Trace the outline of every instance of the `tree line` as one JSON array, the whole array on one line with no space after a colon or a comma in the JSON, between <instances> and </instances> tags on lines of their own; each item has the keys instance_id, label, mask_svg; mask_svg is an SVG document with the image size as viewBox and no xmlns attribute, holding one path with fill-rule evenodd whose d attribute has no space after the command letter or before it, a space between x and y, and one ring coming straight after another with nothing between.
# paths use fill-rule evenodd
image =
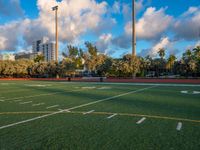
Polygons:
<instances>
[{"instance_id":1,"label":"tree line","mask_svg":"<svg viewBox=\"0 0 200 150\"><path fill-rule=\"evenodd\" d=\"M180 59L177 59L175 55L171 54L168 58L166 58L165 49L161 48L158 52L159 57L153 58L149 56L143 57L135 56L134 58L131 54L127 54L120 58L113 58L107 55L100 53L99 52L96 46L88 42L85 43L86 49L85 51L77 47L71 45L67 46L66 53L63 53L63 59L58 63L54 61L50 62L44 62L44 56L39 55L33 60L22 59L14 61L0 61L0 77L56 77L58 74L60 77L75 76L95 76L118 77L132 77L134 74L138 77L200 77L200 45L191 50L187 50Z\"/></svg>"}]
</instances>

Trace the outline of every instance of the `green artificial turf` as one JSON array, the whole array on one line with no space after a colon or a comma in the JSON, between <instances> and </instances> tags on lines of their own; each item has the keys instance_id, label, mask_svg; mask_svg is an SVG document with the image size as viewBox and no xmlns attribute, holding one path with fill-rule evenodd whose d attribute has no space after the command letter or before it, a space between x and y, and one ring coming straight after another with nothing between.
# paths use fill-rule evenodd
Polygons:
<instances>
[{"instance_id":1,"label":"green artificial turf","mask_svg":"<svg viewBox=\"0 0 200 150\"><path fill-rule=\"evenodd\" d=\"M0 131L0 149L10 150L15 149L26 150L39 149L53 149L92 150L96 149L103 150L121 150L125 149L144 150L199 150L200 148L200 94L192 94L193 91L200 91L200 86L175 85L133 84L118 84L96 83L82 83L35 81L0 81L0 128L5 126ZM180 131L175 130L179 122L183 123ZM146 120L140 124L135 123L143 117L146 117ZM93 110L95 112L83 116L82 112L87 112ZM61 112L64 109L70 108L72 112ZM34 119L36 120L32 120L19 124L14 124L25 120ZM110 119L106 118L117 112L117 115ZM181 91L189 91L188 95L181 93ZM35 117L47 115L44 119ZM42 103L42 105L34 106L33 105ZM47 108L52 106L57 106L48 109ZM14 126L5 127L10 124ZM50 114L60 112L53 115Z\"/></svg>"}]
</instances>

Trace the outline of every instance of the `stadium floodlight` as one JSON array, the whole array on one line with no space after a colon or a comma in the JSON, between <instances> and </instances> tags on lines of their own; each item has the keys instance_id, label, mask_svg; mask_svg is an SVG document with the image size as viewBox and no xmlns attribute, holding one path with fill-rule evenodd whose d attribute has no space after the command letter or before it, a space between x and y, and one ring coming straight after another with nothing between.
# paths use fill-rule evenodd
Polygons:
<instances>
[{"instance_id":1,"label":"stadium floodlight","mask_svg":"<svg viewBox=\"0 0 200 150\"><path fill-rule=\"evenodd\" d=\"M55 56L56 58L56 62L58 62L58 16L57 18L58 14L57 16L58 8L58 6L54 6L53 8L52 6L52 11L55 11L55 34L56 48L56 52Z\"/></svg>"}]
</instances>

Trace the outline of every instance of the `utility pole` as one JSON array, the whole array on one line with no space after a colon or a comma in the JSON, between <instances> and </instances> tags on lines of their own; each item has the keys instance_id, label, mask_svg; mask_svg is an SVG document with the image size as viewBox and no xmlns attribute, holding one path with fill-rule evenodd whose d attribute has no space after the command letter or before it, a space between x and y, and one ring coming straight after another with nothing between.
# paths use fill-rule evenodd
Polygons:
<instances>
[{"instance_id":1,"label":"utility pole","mask_svg":"<svg viewBox=\"0 0 200 150\"><path fill-rule=\"evenodd\" d=\"M132 55L133 57L136 56L136 37L135 22L136 22L135 19L135 0L132 0Z\"/></svg>"},{"instance_id":2,"label":"utility pole","mask_svg":"<svg viewBox=\"0 0 200 150\"><path fill-rule=\"evenodd\" d=\"M58 10L58 6L54 6L53 8L52 6L52 11L55 11L55 37L56 45L55 49L56 47L56 52L55 56L56 58L56 62L58 62L58 15L57 14Z\"/></svg>"}]
</instances>

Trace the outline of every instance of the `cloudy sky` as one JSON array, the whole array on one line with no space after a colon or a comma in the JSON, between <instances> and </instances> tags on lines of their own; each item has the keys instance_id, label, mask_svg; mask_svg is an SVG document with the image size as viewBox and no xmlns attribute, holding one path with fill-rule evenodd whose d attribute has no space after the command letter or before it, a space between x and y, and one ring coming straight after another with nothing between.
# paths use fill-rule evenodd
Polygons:
<instances>
[{"instance_id":1,"label":"cloudy sky","mask_svg":"<svg viewBox=\"0 0 200 150\"><path fill-rule=\"evenodd\" d=\"M100 51L115 57L119 57L127 53L131 53L131 7L132 5L131 0L0 0L0 52L13 52L30 51L32 42L43 37L44 36L54 40L54 12L52 12L51 7L57 5L59 6L59 10L58 14L59 20L59 32L60 52L65 50L67 44L72 44L84 48L84 42L89 41L95 44ZM174 54L178 56L187 49L199 44L200 44L200 0L136 0L137 24L136 22L137 42L137 54L144 56L148 55L155 56L159 48L164 48L167 50L167 54Z\"/></svg>"}]
</instances>

